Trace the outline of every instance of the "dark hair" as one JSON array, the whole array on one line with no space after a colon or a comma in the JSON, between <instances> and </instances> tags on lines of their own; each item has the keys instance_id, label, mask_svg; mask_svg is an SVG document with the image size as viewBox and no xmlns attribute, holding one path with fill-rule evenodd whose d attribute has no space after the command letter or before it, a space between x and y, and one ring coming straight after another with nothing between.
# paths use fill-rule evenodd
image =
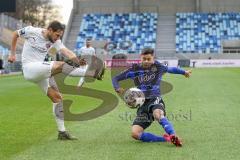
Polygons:
<instances>
[{"instance_id":1,"label":"dark hair","mask_svg":"<svg viewBox=\"0 0 240 160\"><path fill-rule=\"evenodd\" d=\"M87 38L86 41L87 43L87 41L91 41L93 39L91 38Z\"/></svg>"},{"instance_id":2,"label":"dark hair","mask_svg":"<svg viewBox=\"0 0 240 160\"><path fill-rule=\"evenodd\" d=\"M141 53L141 55L144 55L151 54L153 57L154 53L154 49L150 48L144 48Z\"/></svg>"},{"instance_id":3,"label":"dark hair","mask_svg":"<svg viewBox=\"0 0 240 160\"><path fill-rule=\"evenodd\" d=\"M59 30L64 31L65 27L65 25L60 23L59 21L52 21L49 25L47 29L51 29L50 28L54 31L52 32L55 32Z\"/></svg>"}]
</instances>

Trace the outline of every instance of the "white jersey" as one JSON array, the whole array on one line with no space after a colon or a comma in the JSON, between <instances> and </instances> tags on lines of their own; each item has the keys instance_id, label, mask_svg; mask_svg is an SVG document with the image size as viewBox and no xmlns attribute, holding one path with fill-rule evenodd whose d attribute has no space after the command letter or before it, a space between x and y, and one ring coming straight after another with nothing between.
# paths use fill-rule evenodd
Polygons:
<instances>
[{"instance_id":1,"label":"white jersey","mask_svg":"<svg viewBox=\"0 0 240 160\"><path fill-rule=\"evenodd\" d=\"M25 38L25 41L22 53L22 61L23 65L30 62L43 62L47 54L48 53L52 55L56 54L60 49L64 48L66 47L62 44L61 40L58 40L54 43L53 43L47 39L44 38L43 33L44 29L40 28L36 28L31 26L29 26L18 30L18 35Z\"/></svg>"},{"instance_id":2,"label":"white jersey","mask_svg":"<svg viewBox=\"0 0 240 160\"><path fill-rule=\"evenodd\" d=\"M92 47L87 47L85 46L81 48L80 51L80 55L95 55L95 49Z\"/></svg>"}]
</instances>

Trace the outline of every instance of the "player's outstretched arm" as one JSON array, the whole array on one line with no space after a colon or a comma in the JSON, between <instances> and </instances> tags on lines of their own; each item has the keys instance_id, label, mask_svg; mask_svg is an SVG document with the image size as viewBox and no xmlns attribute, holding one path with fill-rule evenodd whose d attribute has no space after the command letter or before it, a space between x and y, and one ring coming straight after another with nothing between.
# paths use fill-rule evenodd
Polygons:
<instances>
[{"instance_id":1,"label":"player's outstretched arm","mask_svg":"<svg viewBox=\"0 0 240 160\"><path fill-rule=\"evenodd\" d=\"M14 31L13 34L11 48L11 52L8 58L8 61L12 63L16 61L16 51L17 41L19 36L17 31Z\"/></svg>"},{"instance_id":2,"label":"player's outstretched arm","mask_svg":"<svg viewBox=\"0 0 240 160\"><path fill-rule=\"evenodd\" d=\"M122 73L118 75L116 75L116 76L112 78L112 84L116 92L120 94L123 94L124 90L124 89L120 87L119 82L120 81L126 79L124 75Z\"/></svg>"},{"instance_id":3,"label":"player's outstretched arm","mask_svg":"<svg viewBox=\"0 0 240 160\"><path fill-rule=\"evenodd\" d=\"M189 70L186 71L180 68L174 67L168 67L167 71L168 73L177 74L181 74L185 76L187 78L189 78L191 75L192 72L193 71Z\"/></svg>"},{"instance_id":4,"label":"player's outstretched arm","mask_svg":"<svg viewBox=\"0 0 240 160\"><path fill-rule=\"evenodd\" d=\"M186 70L184 75L187 79L188 78L191 76L192 72L191 70L187 70L187 72Z\"/></svg>"},{"instance_id":5,"label":"player's outstretched arm","mask_svg":"<svg viewBox=\"0 0 240 160\"><path fill-rule=\"evenodd\" d=\"M133 76L132 71L131 73L131 69L127 69L129 70L126 70L123 72L117 75L112 78L112 83L114 88L117 93L122 94L123 94L125 90L124 89L120 87L119 82L120 81L125 80L129 78L132 78Z\"/></svg>"}]
</instances>

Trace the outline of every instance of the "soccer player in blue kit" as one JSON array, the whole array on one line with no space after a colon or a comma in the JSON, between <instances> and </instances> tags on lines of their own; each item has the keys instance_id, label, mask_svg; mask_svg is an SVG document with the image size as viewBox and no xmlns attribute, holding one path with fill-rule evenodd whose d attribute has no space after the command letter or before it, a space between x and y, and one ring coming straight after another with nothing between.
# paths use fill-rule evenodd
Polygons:
<instances>
[{"instance_id":1,"label":"soccer player in blue kit","mask_svg":"<svg viewBox=\"0 0 240 160\"><path fill-rule=\"evenodd\" d=\"M133 64L132 67L119 74L112 78L112 82L116 92L122 94L124 93L124 89L120 87L119 82L126 79L132 79L136 87L140 89L145 95L145 101L143 105L139 107L137 111L137 115L134 121L133 120L132 130L131 134L133 139L139 140L143 142L172 142L175 146L180 147L183 145L180 139L176 134L173 126L166 117L165 106L161 96L160 85L162 77L165 73L179 74L183 75L188 79L191 75L191 70L186 71L176 67L168 67L162 64L154 59L154 50L150 48L145 48L141 54L141 64ZM162 136L155 135L151 133L145 132L143 131L149 127L154 120L156 120L162 126L166 133Z\"/></svg>"}]
</instances>

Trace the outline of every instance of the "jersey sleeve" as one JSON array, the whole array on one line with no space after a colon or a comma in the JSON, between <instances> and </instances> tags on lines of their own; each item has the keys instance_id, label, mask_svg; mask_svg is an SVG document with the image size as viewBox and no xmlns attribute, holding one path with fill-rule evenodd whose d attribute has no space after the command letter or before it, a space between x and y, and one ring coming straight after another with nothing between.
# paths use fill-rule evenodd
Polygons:
<instances>
[{"instance_id":1,"label":"jersey sleeve","mask_svg":"<svg viewBox=\"0 0 240 160\"><path fill-rule=\"evenodd\" d=\"M93 48L92 47L93 53L94 56L96 53L95 49Z\"/></svg>"},{"instance_id":2,"label":"jersey sleeve","mask_svg":"<svg viewBox=\"0 0 240 160\"><path fill-rule=\"evenodd\" d=\"M66 48L62 42L61 40L57 40L52 46L54 48L58 51L59 51L64 48Z\"/></svg>"},{"instance_id":3,"label":"jersey sleeve","mask_svg":"<svg viewBox=\"0 0 240 160\"><path fill-rule=\"evenodd\" d=\"M115 89L115 90L120 88L119 84L119 80L120 81L127 79L130 79L128 78L133 79L135 76L136 78L136 75L132 67L124 71L112 78L112 82L113 86Z\"/></svg>"},{"instance_id":4,"label":"jersey sleeve","mask_svg":"<svg viewBox=\"0 0 240 160\"><path fill-rule=\"evenodd\" d=\"M161 71L164 73L180 74L184 75L185 73L186 72L182 69L175 67L169 67L165 65L161 64L158 64L161 66L159 66Z\"/></svg>"},{"instance_id":5,"label":"jersey sleeve","mask_svg":"<svg viewBox=\"0 0 240 160\"><path fill-rule=\"evenodd\" d=\"M80 49L80 55L83 55L83 52L84 48L82 46Z\"/></svg>"},{"instance_id":6,"label":"jersey sleeve","mask_svg":"<svg viewBox=\"0 0 240 160\"><path fill-rule=\"evenodd\" d=\"M25 27L21 29L17 30L18 36L21 37L28 38L32 33L36 32L37 28L30 26L26 26L28 27Z\"/></svg>"},{"instance_id":7,"label":"jersey sleeve","mask_svg":"<svg viewBox=\"0 0 240 160\"><path fill-rule=\"evenodd\" d=\"M159 68L161 72L166 73L168 70L168 66L164 65L160 63L159 64Z\"/></svg>"},{"instance_id":8,"label":"jersey sleeve","mask_svg":"<svg viewBox=\"0 0 240 160\"><path fill-rule=\"evenodd\" d=\"M184 75L185 74L185 70L181 69L182 68L172 67L168 67L167 73L168 72L169 73L176 74L180 74Z\"/></svg>"}]
</instances>

